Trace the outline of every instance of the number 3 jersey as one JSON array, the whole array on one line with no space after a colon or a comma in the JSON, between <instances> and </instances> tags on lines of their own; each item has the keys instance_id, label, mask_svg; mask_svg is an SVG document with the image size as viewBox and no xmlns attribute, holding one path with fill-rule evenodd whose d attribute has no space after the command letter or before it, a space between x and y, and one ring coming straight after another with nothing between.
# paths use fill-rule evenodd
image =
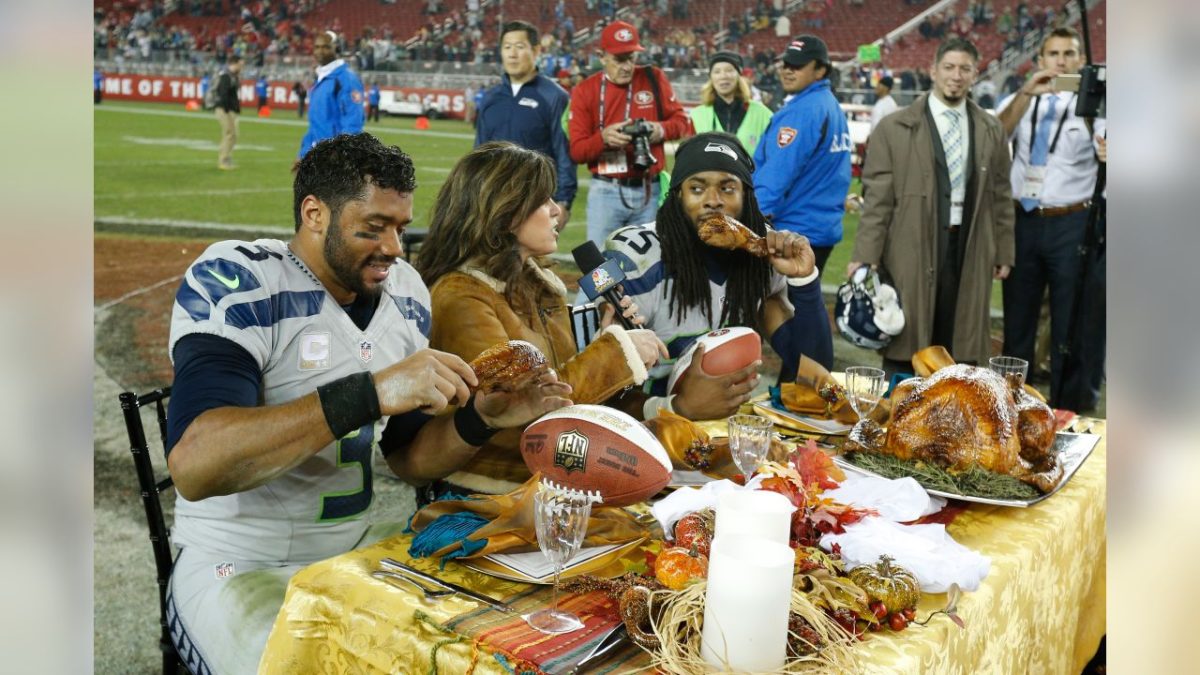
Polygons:
<instances>
[{"instance_id":1,"label":"number 3 jersey","mask_svg":"<svg viewBox=\"0 0 1200 675\"><path fill-rule=\"evenodd\" d=\"M261 405L278 405L311 394L319 386L357 372L381 370L427 346L430 326L430 295L414 268L398 260L385 281L378 306L365 330L359 329L344 310L281 240L260 239L252 243L229 241L213 244L189 267L179 289L173 309L169 346L171 355L181 337L201 332L228 339L245 349L259 365L262 374ZM387 417L338 439L290 471L250 491L192 502L177 495L174 530L176 543L248 561L310 562L350 550L367 529L372 498L372 453Z\"/></svg>"}]
</instances>

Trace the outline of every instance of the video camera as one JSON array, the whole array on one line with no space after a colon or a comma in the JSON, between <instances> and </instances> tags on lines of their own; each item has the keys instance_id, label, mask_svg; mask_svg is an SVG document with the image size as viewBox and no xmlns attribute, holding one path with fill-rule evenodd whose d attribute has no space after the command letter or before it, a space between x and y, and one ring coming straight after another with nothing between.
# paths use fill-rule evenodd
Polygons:
<instances>
[{"instance_id":1,"label":"video camera","mask_svg":"<svg viewBox=\"0 0 1200 675\"><path fill-rule=\"evenodd\" d=\"M1087 117L1092 118L1097 117L1106 97L1106 64L1085 64L1080 71L1080 80L1075 114L1080 117Z\"/></svg>"},{"instance_id":2,"label":"video camera","mask_svg":"<svg viewBox=\"0 0 1200 675\"><path fill-rule=\"evenodd\" d=\"M634 148L634 154L633 163L636 168L645 171L654 165L656 160L651 151L649 139L655 128L643 118L637 118L619 129L621 133L631 136Z\"/></svg>"}]
</instances>

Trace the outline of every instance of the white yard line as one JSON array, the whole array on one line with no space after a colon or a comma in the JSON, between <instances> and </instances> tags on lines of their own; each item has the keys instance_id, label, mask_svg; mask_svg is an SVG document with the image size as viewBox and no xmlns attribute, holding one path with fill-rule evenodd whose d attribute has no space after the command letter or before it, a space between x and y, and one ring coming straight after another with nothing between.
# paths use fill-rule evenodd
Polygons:
<instances>
[{"instance_id":1,"label":"white yard line","mask_svg":"<svg viewBox=\"0 0 1200 675\"><path fill-rule=\"evenodd\" d=\"M211 124L214 119L210 114L203 113L173 110L157 110L118 106L105 105L94 107L94 112L176 117L196 120ZM371 125L363 129L373 134L395 134L473 140L474 134L426 130L404 129L387 126ZM307 128L308 121L296 119L288 120L282 119L260 118L247 115L239 118L239 124L266 124Z\"/></svg>"},{"instance_id":2,"label":"white yard line","mask_svg":"<svg viewBox=\"0 0 1200 675\"><path fill-rule=\"evenodd\" d=\"M265 187L263 188L242 188L199 190L186 190L131 193L99 193L95 195L95 199L135 199L186 196L226 196L246 194L272 193L277 192L290 193L294 191L292 187Z\"/></svg>"},{"instance_id":3,"label":"white yard line","mask_svg":"<svg viewBox=\"0 0 1200 675\"><path fill-rule=\"evenodd\" d=\"M160 287L180 280L185 275L176 275L147 286L133 290L115 299L96 307L93 314L99 319L100 314L112 307L125 301L156 289Z\"/></svg>"},{"instance_id":4,"label":"white yard line","mask_svg":"<svg viewBox=\"0 0 1200 675\"><path fill-rule=\"evenodd\" d=\"M293 230L285 227L275 227L259 224L244 224L157 218L139 218L120 216L98 216L93 220L97 224L149 227L161 227L181 229L193 229L246 232L264 235L283 235L290 236Z\"/></svg>"}]
</instances>

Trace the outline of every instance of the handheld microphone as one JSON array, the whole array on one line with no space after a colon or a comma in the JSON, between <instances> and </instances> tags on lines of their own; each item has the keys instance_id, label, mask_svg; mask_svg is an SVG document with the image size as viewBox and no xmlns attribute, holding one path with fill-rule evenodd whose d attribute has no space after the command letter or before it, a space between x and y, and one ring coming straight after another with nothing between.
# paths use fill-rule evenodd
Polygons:
<instances>
[{"instance_id":1,"label":"handheld microphone","mask_svg":"<svg viewBox=\"0 0 1200 675\"><path fill-rule=\"evenodd\" d=\"M575 261L583 275L579 281L580 287L588 298L594 301L601 296L612 304L616 312L616 319L627 329L632 329L636 327L627 317L623 316L620 301L625 295L616 287L626 279L624 273L616 260L606 260L594 242L588 240L571 251Z\"/></svg>"}]
</instances>

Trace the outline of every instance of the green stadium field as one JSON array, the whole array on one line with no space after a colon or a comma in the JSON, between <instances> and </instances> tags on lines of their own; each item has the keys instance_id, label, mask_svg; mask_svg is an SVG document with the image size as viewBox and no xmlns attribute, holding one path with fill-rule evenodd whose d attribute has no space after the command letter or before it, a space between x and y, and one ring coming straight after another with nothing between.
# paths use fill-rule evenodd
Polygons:
<instances>
[{"instance_id":1,"label":"green stadium field","mask_svg":"<svg viewBox=\"0 0 1200 675\"><path fill-rule=\"evenodd\" d=\"M285 110L263 120L246 111L241 118L235 158L238 170L226 172L215 167L219 129L211 113L184 110L182 106L161 104L107 103L95 109L95 219L102 224L159 230L203 228L207 225L277 227L286 232L291 230L291 166L307 123ZM397 145L413 156L419 183L415 201L416 227L424 227L436 193L454 163L473 146L474 131L468 123L454 120L433 120L428 131L415 130L413 118L399 117L368 124L366 129L387 143ZM589 176L585 167L579 167L580 188L570 222L558 245L564 255L585 239L586 204ZM836 247L822 276L825 284L841 283L858 219L857 214L846 214L844 243Z\"/></svg>"}]
</instances>

